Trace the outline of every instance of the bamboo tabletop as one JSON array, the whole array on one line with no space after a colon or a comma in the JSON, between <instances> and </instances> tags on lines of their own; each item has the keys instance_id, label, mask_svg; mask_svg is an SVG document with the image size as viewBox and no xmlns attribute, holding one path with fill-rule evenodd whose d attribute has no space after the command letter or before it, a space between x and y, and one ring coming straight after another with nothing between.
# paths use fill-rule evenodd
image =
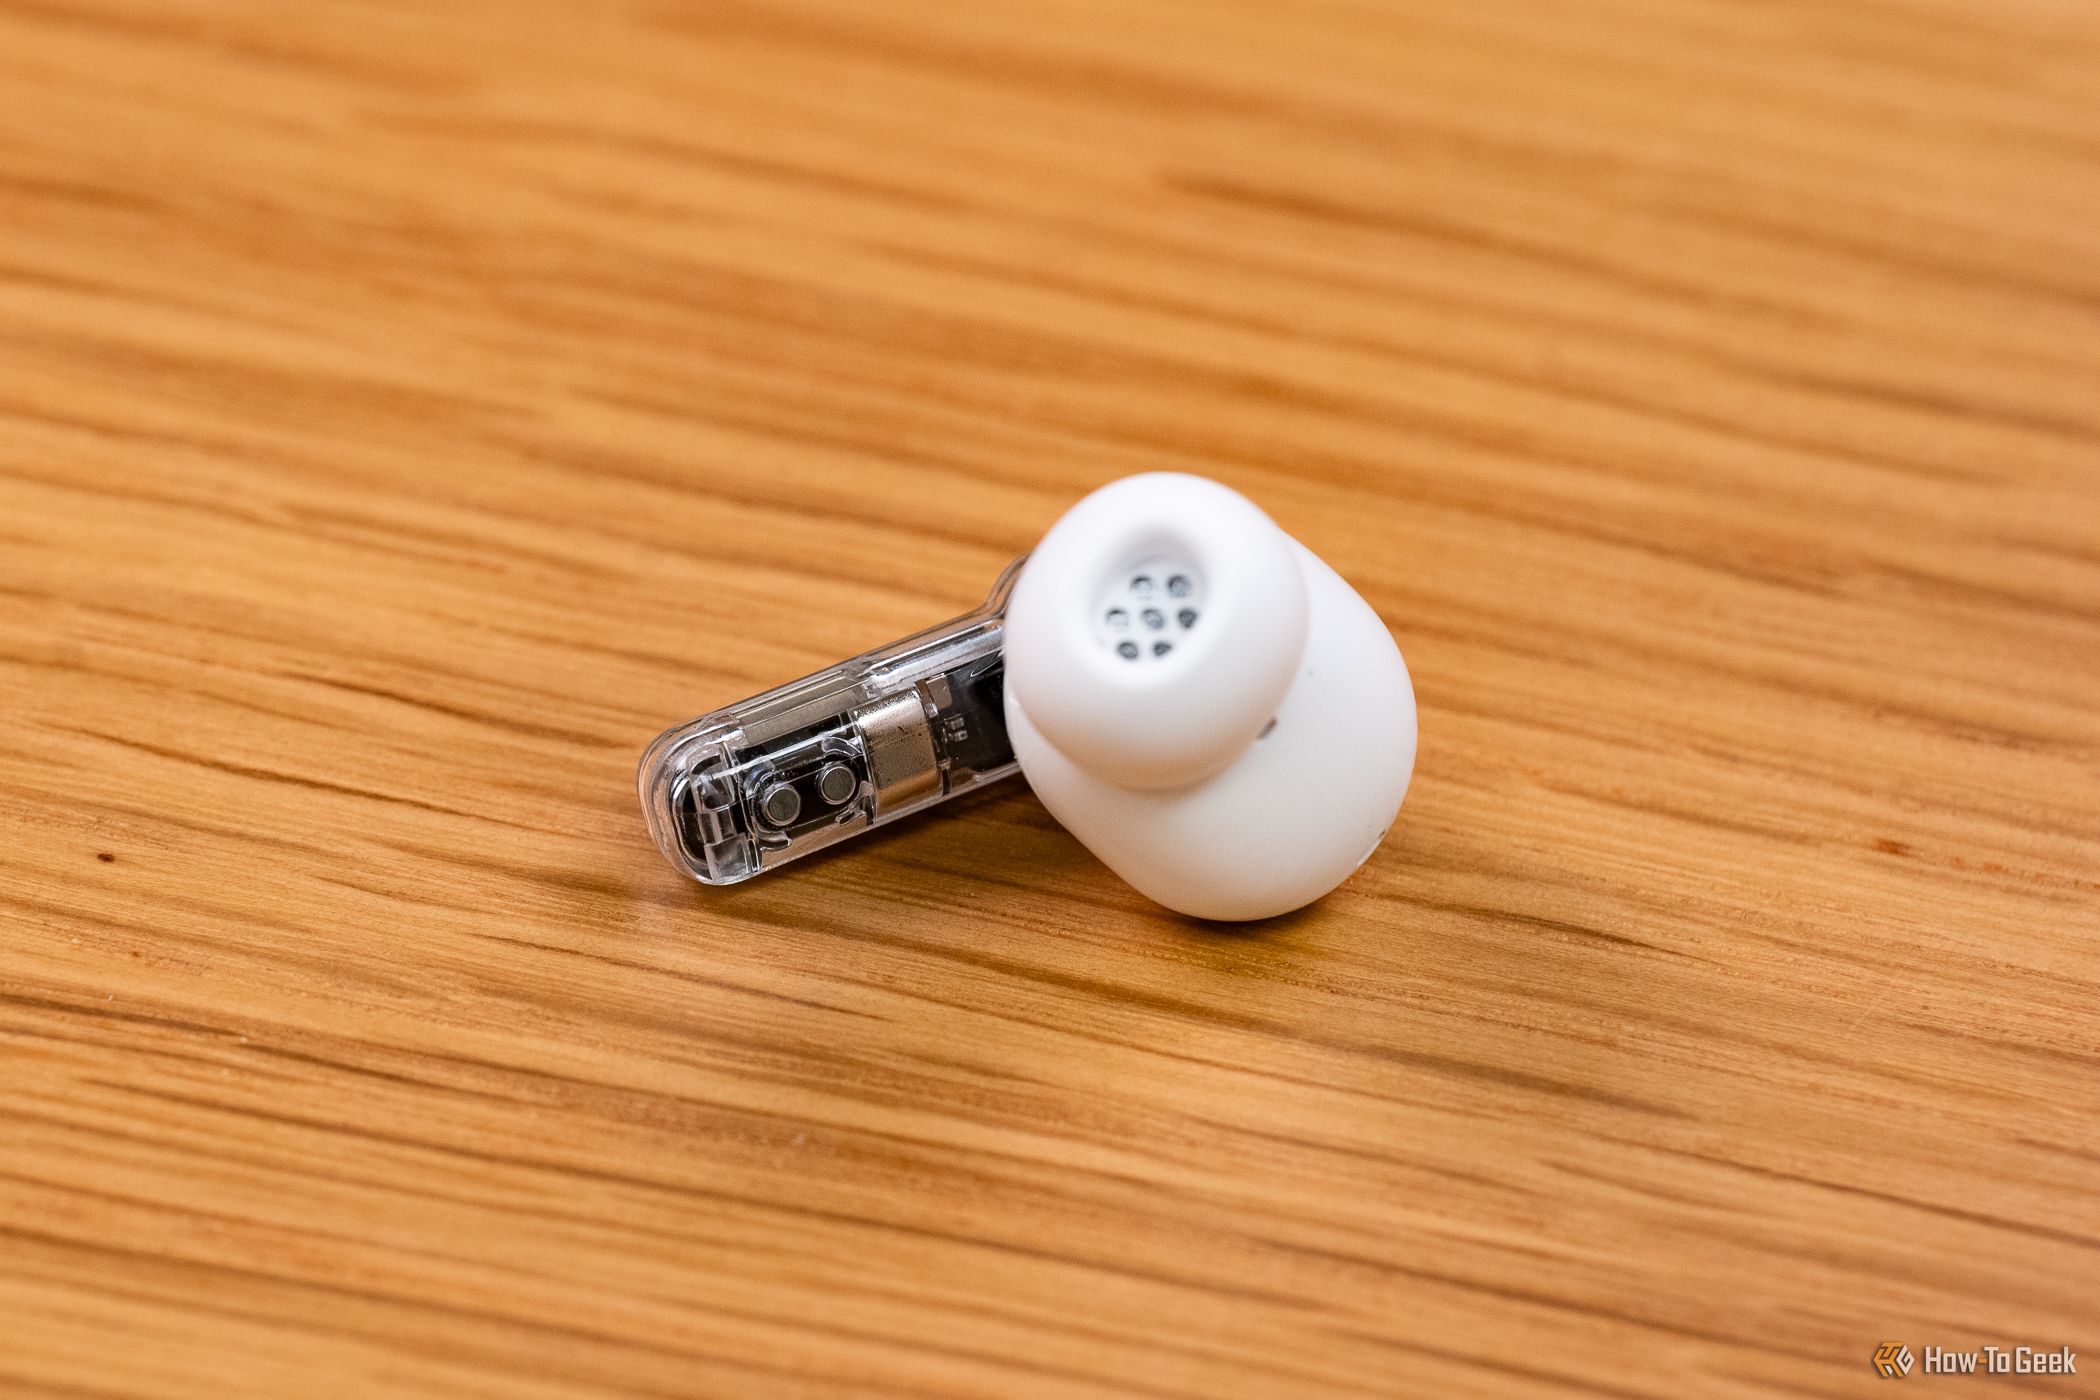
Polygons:
<instances>
[{"instance_id":1,"label":"bamboo tabletop","mask_svg":"<svg viewBox=\"0 0 2100 1400\"><path fill-rule=\"evenodd\" d=\"M10 1397L1359 1396L1709 1397L1882 1394L1876 1349L2073 1348L2079 1376L1907 1377L1930 1393L2093 1393L2100 1335L2100 9L2082 0L1416 0L1050 0L1044 4L0 1L0 1393ZM1121 474L1196 471L1243 490L1362 591L1400 640L1420 696L1420 760L1400 822L1359 874L1310 910L1252 927L1205 926L1147 905L1059 829L1018 779L732 890L690 884L648 842L633 792L636 757L659 729L960 612L1079 495Z\"/></svg>"}]
</instances>

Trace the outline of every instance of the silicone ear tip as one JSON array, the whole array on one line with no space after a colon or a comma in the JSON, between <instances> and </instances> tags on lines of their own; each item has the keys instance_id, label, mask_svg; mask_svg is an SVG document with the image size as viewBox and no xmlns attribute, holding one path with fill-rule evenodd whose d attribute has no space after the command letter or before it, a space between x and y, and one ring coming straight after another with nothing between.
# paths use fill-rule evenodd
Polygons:
<instances>
[{"instance_id":1,"label":"silicone ear tip","mask_svg":"<svg viewBox=\"0 0 2100 1400\"><path fill-rule=\"evenodd\" d=\"M1008 608L1005 648L1008 692L1022 697L1038 732L1068 758L1116 785L1136 790L1160 790L1200 781L1229 765L1270 719L1295 672L1306 636L1305 586L1289 537L1245 497L1215 482L1183 473L1151 473L1115 481L1078 502L1051 529L1027 560Z\"/></svg>"},{"instance_id":2,"label":"silicone ear tip","mask_svg":"<svg viewBox=\"0 0 2100 1400\"><path fill-rule=\"evenodd\" d=\"M1404 660L1380 618L1346 582L1239 496L1198 477L1131 478L1095 493L1060 521L1023 570L1007 618L1005 714L1015 756L1045 807L1112 870L1160 905L1207 920L1252 920L1289 912L1326 894L1364 863L1396 816L1410 779L1416 747L1416 704ZM1231 549L1190 554L1210 570L1203 585L1227 599L1213 631L1210 651L1191 655L1184 671L1121 655L1104 605L1081 585L1108 562L1120 566L1134 537L1148 548L1203 532L1193 552L1233 529ZM1173 516L1181 534L1143 535L1156 513L1201 502L1199 511ZM1103 613L1095 630L1070 624L1076 599ZM1249 602L1239 580L1253 580L1276 609ZM1160 712L1146 707L1161 696L1173 702Z\"/></svg>"},{"instance_id":3,"label":"silicone ear tip","mask_svg":"<svg viewBox=\"0 0 2100 1400\"><path fill-rule=\"evenodd\" d=\"M1409 784L1416 750L1416 711L1411 679L1393 638L1372 609L1323 562L1299 548L1311 598L1309 634L1302 666L1276 712L1276 725L1219 774L1179 790L1136 792L1109 783L1072 762L1046 740L1012 690L1005 696L1008 733L1026 776L1047 810L1114 872L1154 902L1193 917L1234 922L1289 913L1327 894L1364 864L1396 817Z\"/></svg>"}]
</instances>

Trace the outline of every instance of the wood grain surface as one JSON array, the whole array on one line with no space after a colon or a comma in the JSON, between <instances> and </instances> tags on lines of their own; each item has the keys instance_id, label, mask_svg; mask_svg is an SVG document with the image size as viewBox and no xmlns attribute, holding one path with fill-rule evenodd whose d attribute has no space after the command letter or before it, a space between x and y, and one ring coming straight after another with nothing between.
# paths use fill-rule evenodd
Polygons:
<instances>
[{"instance_id":1,"label":"wood grain surface","mask_svg":"<svg viewBox=\"0 0 2100 1400\"><path fill-rule=\"evenodd\" d=\"M1896 1382L1894 1393L2093 1393L2100 1359L2100 9L2087 0L1287 0L1050 0L1046 3L0 0L0 1395L18 1397L1349 1396L1716 1397L1882 1393L1874 1347L2073 1346L2080 1375ZM632 767L658 729L957 612L1086 489L1159 467L1203 471L1250 493L1380 608L1417 677L1422 739L1415 785L1392 839L1356 878L1308 912L1244 930L1178 920L1123 888L1014 783L732 891L686 883L644 837Z\"/></svg>"}]
</instances>

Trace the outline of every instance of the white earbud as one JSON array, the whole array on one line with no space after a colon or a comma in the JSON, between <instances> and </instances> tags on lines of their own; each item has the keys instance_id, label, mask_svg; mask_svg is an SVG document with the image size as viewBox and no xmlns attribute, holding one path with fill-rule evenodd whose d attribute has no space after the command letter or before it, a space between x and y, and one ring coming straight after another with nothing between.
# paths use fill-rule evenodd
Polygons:
<instances>
[{"instance_id":1,"label":"white earbud","mask_svg":"<svg viewBox=\"0 0 2100 1400\"><path fill-rule=\"evenodd\" d=\"M976 612L664 732L644 755L638 779L651 833L673 862L706 883L730 884L1021 769L1046 807L1105 864L1157 903L1197 917L1247 921L1291 911L1330 891L1368 858L1397 813L1411 776L1416 740L1415 702L1406 666L1382 621L1343 580L1237 492L1194 475L1158 472L1113 482L1076 504Z\"/></svg>"},{"instance_id":2,"label":"white earbud","mask_svg":"<svg viewBox=\"0 0 2100 1400\"><path fill-rule=\"evenodd\" d=\"M1345 582L1241 495L1202 477L1162 473L1126 478L1089 495L1058 521L1024 565L1007 609L1005 713L1012 747L1031 786L1052 814L1118 875L1160 904L1201 918L1260 919L1298 908L1334 888L1371 854L1398 811L1411 775L1416 741L1415 703L1405 663L1382 621Z\"/></svg>"}]
</instances>

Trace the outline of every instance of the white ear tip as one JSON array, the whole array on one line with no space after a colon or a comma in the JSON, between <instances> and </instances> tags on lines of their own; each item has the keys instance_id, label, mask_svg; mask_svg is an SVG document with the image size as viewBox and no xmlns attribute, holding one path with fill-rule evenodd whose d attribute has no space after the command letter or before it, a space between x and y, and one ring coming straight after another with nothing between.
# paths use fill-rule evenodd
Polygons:
<instances>
[{"instance_id":1,"label":"white ear tip","mask_svg":"<svg viewBox=\"0 0 2100 1400\"><path fill-rule=\"evenodd\" d=\"M1081 502L1055 527L1021 574L1007 618L1005 707L1010 739L1031 785L1054 816L1126 881L1160 904L1203 919L1248 920L1286 913L1326 894L1364 862L1396 815L1411 776L1416 744L1415 700L1405 664L1385 625L1347 583L1237 494L1200 478L1162 474L1117 482ZM1119 653L1097 582L1145 562L1144 551L1186 544L1201 570L1205 613L1188 632L1180 664L1171 649L1157 666Z\"/></svg>"},{"instance_id":2,"label":"white ear tip","mask_svg":"<svg viewBox=\"0 0 2100 1400\"><path fill-rule=\"evenodd\" d=\"M1230 763L1272 716L1302 653L1306 628L1304 583L1288 536L1246 498L1216 482L1181 473L1153 473L1118 480L1082 499L1054 525L1028 559L1009 603L1005 648L1009 691L1022 694L1037 730L1067 758L1117 785L1137 790L1171 788L1202 780Z\"/></svg>"}]
</instances>

